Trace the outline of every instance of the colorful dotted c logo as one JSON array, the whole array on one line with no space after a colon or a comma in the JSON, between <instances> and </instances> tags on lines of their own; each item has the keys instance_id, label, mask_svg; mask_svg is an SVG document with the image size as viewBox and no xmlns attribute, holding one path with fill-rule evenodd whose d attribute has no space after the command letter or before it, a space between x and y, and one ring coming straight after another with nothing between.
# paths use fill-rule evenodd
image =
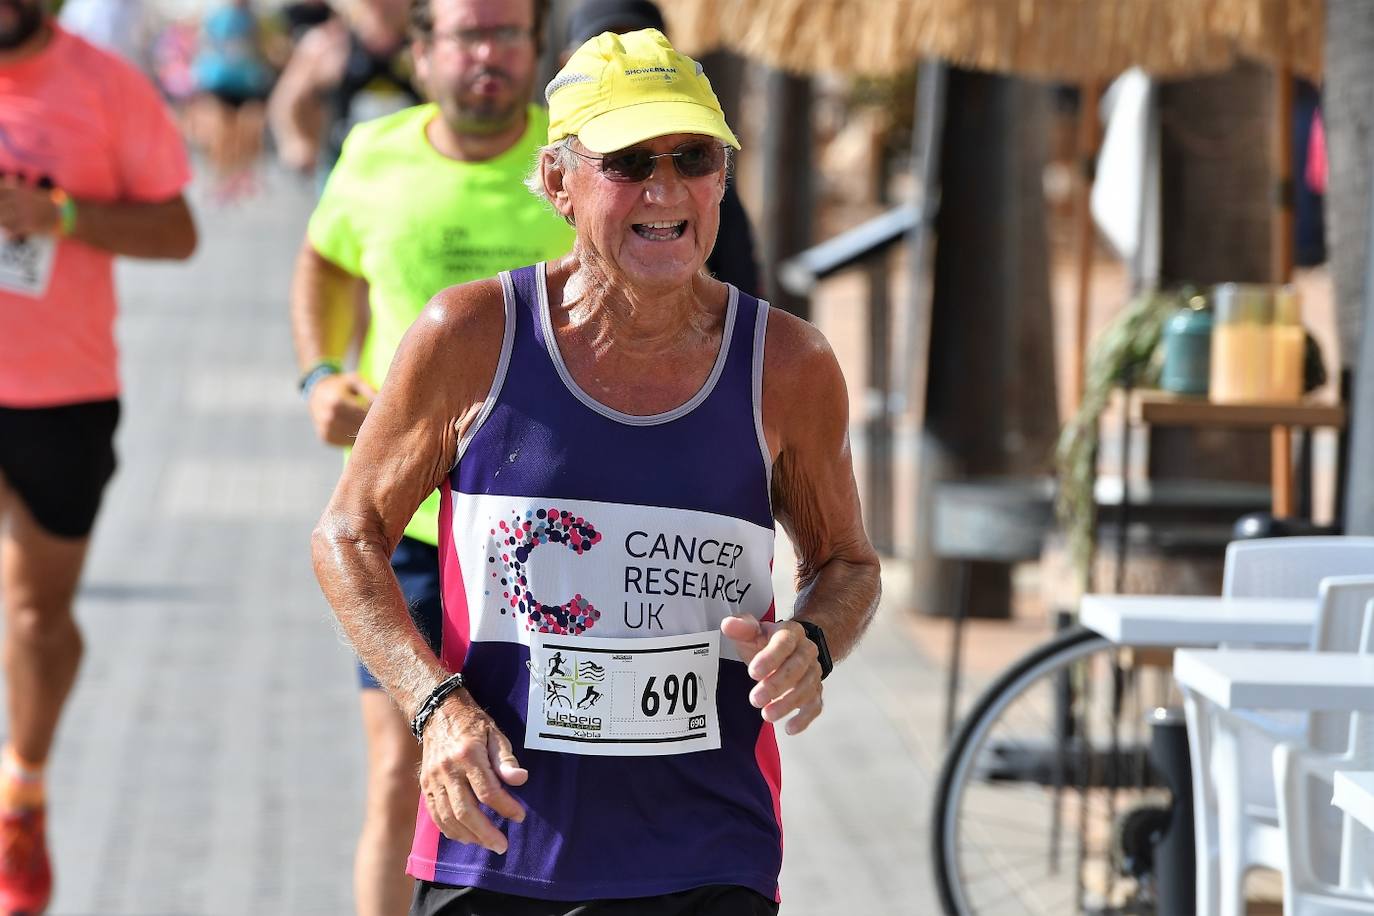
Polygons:
<instances>
[{"instance_id":1,"label":"colorful dotted c logo","mask_svg":"<svg viewBox=\"0 0 1374 916\"><path fill-rule=\"evenodd\" d=\"M538 547L547 543L560 544L580 556L601 541L602 535L584 519L554 507L517 513L509 522L503 521L490 531L493 549L488 558L489 565L502 567L490 573L493 579L499 579L503 590L503 599L513 612L521 615L528 630L559 635L578 635L595 625L602 614L579 593L561 605L549 605L542 602L530 591L527 573L529 555Z\"/></svg>"}]
</instances>

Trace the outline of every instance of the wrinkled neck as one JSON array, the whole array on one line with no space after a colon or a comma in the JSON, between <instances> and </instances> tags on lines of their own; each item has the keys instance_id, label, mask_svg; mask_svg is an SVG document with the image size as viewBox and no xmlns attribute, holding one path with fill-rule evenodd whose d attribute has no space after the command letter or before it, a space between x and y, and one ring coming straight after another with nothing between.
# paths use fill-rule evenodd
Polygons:
<instances>
[{"instance_id":1,"label":"wrinkled neck","mask_svg":"<svg viewBox=\"0 0 1374 916\"><path fill-rule=\"evenodd\" d=\"M652 356L708 333L718 319L704 278L699 276L686 285L666 290L643 290L612 275L600 261L582 258L566 280L559 310L562 319L554 324L569 327L578 335L596 344L598 349L612 345L629 353Z\"/></svg>"}]
</instances>

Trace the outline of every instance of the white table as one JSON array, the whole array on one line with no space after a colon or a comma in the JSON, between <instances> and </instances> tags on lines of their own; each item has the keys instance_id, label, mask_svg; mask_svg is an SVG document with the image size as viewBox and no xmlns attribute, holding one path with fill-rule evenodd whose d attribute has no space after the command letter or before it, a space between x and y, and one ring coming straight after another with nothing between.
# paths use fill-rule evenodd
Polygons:
<instances>
[{"instance_id":1,"label":"white table","mask_svg":"<svg viewBox=\"0 0 1374 916\"><path fill-rule=\"evenodd\" d=\"M1374 771L1337 771L1334 775L1334 790L1332 804L1350 815L1368 829L1374 832Z\"/></svg>"},{"instance_id":2,"label":"white table","mask_svg":"<svg viewBox=\"0 0 1374 916\"><path fill-rule=\"evenodd\" d=\"M1343 653L1275 650L1229 650L1179 649L1174 656L1174 678L1181 685L1225 709L1284 710L1300 711L1374 709L1374 656Z\"/></svg>"},{"instance_id":3,"label":"white table","mask_svg":"<svg viewBox=\"0 0 1374 916\"><path fill-rule=\"evenodd\" d=\"M1313 599L1226 598L1204 596L1104 595L1084 595L1080 607L1079 622L1117 644L1137 646L1214 646L1225 643L1256 645L1305 646L1309 644L1317 616L1317 600Z\"/></svg>"},{"instance_id":4,"label":"white table","mask_svg":"<svg viewBox=\"0 0 1374 916\"><path fill-rule=\"evenodd\" d=\"M1179 649L1174 654L1174 677L1184 690L1195 784L1198 778L1195 761L1210 759L1209 748L1199 744L1198 720L1201 713L1200 697L1226 709L1277 710L1302 711L1374 709L1374 656L1354 654L1273 649L1251 650ZM1218 879L1205 846L1216 841L1200 833L1206 822L1198 805L1198 913L1218 913L1227 907L1220 902Z\"/></svg>"}]
</instances>

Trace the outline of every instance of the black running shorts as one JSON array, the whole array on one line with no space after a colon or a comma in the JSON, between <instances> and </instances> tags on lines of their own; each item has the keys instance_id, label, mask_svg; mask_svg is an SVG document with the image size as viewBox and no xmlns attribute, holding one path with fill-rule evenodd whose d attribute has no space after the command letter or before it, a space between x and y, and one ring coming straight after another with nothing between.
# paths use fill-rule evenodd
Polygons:
<instances>
[{"instance_id":1,"label":"black running shorts","mask_svg":"<svg viewBox=\"0 0 1374 916\"><path fill-rule=\"evenodd\" d=\"M608 899L577 902L543 900L504 894L468 887L455 887L418 880L410 916L776 916L780 906L751 889L732 885L712 885L660 896L625 899Z\"/></svg>"},{"instance_id":2,"label":"black running shorts","mask_svg":"<svg viewBox=\"0 0 1374 916\"><path fill-rule=\"evenodd\" d=\"M91 532L105 486L117 467L113 439L121 411L117 399L42 408L0 408L0 473L40 526L58 537L83 538Z\"/></svg>"}]
</instances>

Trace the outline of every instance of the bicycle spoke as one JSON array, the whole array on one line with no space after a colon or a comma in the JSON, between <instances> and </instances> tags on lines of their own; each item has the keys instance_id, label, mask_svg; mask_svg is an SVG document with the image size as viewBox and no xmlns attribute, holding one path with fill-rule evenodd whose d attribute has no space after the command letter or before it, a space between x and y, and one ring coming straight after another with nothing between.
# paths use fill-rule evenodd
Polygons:
<instances>
[{"instance_id":1,"label":"bicycle spoke","mask_svg":"<svg viewBox=\"0 0 1374 916\"><path fill-rule=\"evenodd\" d=\"M1005 875L995 876L999 877L1002 883L1006 885L1007 891L1000 896L995 897L988 901L982 901L978 912L993 912L995 907L1004 902L1014 900L1029 912L1035 912L1026 902L1023 889L1014 885Z\"/></svg>"},{"instance_id":2,"label":"bicycle spoke","mask_svg":"<svg viewBox=\"0 0 1374 916\"><path fill-rule=\"evenodd\" d=\"M974 706L941 775L941 804L936 844L942 895L973 916L1024 910L1056 916L1083 911L1085 904L1114 911L1129 904L1137 890L1135 882L1118 873L1114 845L1116 819L1144 803L1157 803L1163 792L1148 784L1146 708L1161 684L1154 669L1138 666L1135 654L1119 650L1093 634L1080 631L1067 633L1014 667Z\"/></svg>"}]
</instances>

